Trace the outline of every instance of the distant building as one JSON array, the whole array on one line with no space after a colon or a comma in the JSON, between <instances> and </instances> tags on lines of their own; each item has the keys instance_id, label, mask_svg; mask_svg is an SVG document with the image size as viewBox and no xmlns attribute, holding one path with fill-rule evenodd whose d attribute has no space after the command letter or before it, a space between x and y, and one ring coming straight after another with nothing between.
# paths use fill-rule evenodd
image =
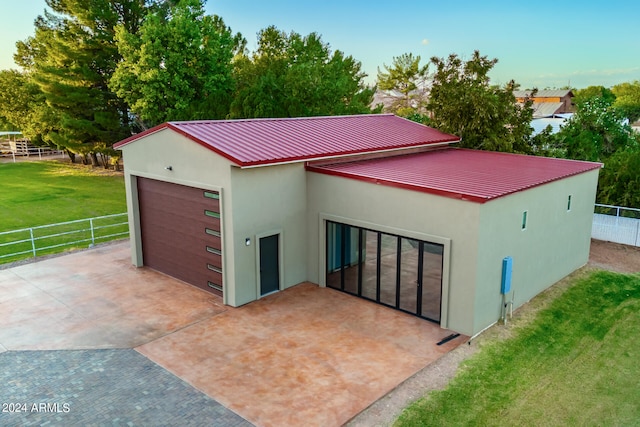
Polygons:
<instances>
[{"instance_id":1,"label":"distant building","mask_svg":"<svg viewBox=\"0 0 640 427\"><path fill-rule=\"evenodd\" d=\"M572 100L575 94L570 90L540 90L536 92L535 96L531 97L532 91L528 90L524 91L513 91L518 103L524 103L528 97L533 101L534 118L551 117L558 114L572 113L576 111Z\"/></svg>"},{"instance_id":2,"label":"distant building","mask_svg":"<svg viewBox=\"0 0 640 427\"><path fill-rule=\"evenodd\" d=\"M551 126L551 133L553 134L558 133L567 120L573 116L573 113L565 113L563 114L555 114L551 116L547 117L541 117L533 119L530 124L533 129L532 136L538 135L540 133L549 126Z\"/></svg>"}]
</instances>

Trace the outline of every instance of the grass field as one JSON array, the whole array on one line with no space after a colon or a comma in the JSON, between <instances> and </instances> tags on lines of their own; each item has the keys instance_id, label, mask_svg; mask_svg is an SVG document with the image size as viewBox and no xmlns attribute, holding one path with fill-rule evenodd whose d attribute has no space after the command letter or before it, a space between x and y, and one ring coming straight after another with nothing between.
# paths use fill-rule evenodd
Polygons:
<instances>
[{"instance_id":1,"label":"grass field","mask_svg":"<svg viewBox=\"0 0 640 427\"><path fill-rule=\"evenodd\" d=\"M0 164L0 232L113 214L126 212L124 180L121 174L105 173L104 169L94 169L90 167L50 161ZM36 233L56 234L66 232L75 227L86 228L86 224L75 224L66 227L44 230L37 230ZM53 238L40 241L41 246L49 246L68 240L78 239L78 235L69 235L65 237ZM0 244L29 237L29 232L18 234L4 235L0 236ZM23 249L21 246L0 247L0 255L16 252ZM0 263L14 261L19 258L0 258ZM49 253L64 250L64 248L42 252ZM25 248L30 247L30 243L24 243ZM115 231L105 229L104 233ZM102 221L105 225L110 221Z\"/></svg>"},{"instance_id":2,"label":"grass field","mask_svg":"<svg viewBox=\"0 0 640 427\"><path fill-rule=\"evenodd\" d=\"M640 425L640 349L636 343L640 336L640 275L626 275L600 271L578 279L574 285L538 313L534 320L518 329L513 337L505 341L489 344L467 362L447 388L431 394L407 408L396 422L394 426L447 426L456 425L491 426L556 426L565 425L596 426L615 426Z\"/></svg>"}]
</instances>

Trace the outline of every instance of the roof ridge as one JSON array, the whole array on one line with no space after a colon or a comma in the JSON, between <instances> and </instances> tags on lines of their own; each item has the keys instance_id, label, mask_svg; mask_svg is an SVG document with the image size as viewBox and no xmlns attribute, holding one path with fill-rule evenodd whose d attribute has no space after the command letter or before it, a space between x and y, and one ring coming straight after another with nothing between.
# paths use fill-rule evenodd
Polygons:
<instances>
[{"instance_id":1,"label":"roof ridge","mask_svg":"<svg viewBox=\"0 0 640 427\"><path fill-rule=\"evenodd\" d=\"M175 125L188 124L199 124L222 123L254 122L292 121L320 120L333 119L348 119L356 117L360 118L367 117L396 116L394 117L403 118L390 113L385 113L375 114L366 114L323 116L295 117L265 118L253 118L231 119L208 119L198 120L176 121L170 121L166 123Z\"/></svg>"}]
</instances>

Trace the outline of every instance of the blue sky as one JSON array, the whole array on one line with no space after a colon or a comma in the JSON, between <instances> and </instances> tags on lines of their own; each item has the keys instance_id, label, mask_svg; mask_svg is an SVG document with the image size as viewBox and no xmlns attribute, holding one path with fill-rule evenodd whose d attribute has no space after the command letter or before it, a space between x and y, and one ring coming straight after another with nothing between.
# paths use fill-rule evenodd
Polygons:
<instances>
[{"instance_id":1,"label":"blue sky","mask_svg":"<svg viewBox=\"0 0 640 427\"><path fill-rule=\"evenodd\" d=\"M450 1L415 0L394 2L384 2L357 0L330 0L311 2L300 0L208 0L206 7L208 12L220 15L233 31L240 32L247 38L249 50L255 49L257 32L271 24L286 32L295 31L304 35L316 31L334 49L340 50L360 61L368 76L367 83L374 83L378 67L391 63L393 57L409 52L422 57L424 62L433 56L446 57L452 52L468 59L476 48L483 54L499 60L491 75L494 83L504 84L513 78L525 88L561 87L569 84L578 88L594 85L610 86L627 81L640 80L640 1L620 0L598 1L578 0L528 2L500 0L470 1L466 0ZM3 0L0 4L0 69L15 68L12 58L17 40L22 40L33 34L33 20L45 10L45 0Z\"/></svg>"}]
</instances>

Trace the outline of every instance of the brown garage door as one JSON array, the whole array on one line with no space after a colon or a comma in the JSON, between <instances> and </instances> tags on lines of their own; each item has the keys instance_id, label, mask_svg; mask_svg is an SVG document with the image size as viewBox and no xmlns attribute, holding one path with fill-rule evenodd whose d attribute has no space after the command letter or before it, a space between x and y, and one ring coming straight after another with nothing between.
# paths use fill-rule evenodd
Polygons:
<instances>
[{"instance_id":1,"label":"brown garage door","mask_svg":"<svg viewBox=\"0 0 640 427\"><path fill-rule=\"evenodd\" d=\"M219 195L217 192L138 177L137 180L142 240L143 260L145 265L221 296L223 291L222 274L221 220Z\"/></svg>"}]
</instances>

